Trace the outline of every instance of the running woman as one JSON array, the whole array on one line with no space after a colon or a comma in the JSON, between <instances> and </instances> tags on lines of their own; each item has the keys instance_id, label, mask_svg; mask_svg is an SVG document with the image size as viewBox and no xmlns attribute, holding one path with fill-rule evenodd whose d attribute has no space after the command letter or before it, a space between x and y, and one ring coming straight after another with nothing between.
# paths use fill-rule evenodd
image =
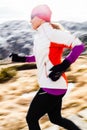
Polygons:
<instances>
[{"instance_id":1,"label":"running woman","mask_svg":"<svg viewBox=\"0 0 87 130\"><path fill-rule=\"evenodd\" d=\"M22 59L21 60L27 62L36 62L38 73L38 81L40 88L31 103L29 107L29 109L27 113L26 119L29 129L30 130L41 130L39 123L39 120L43 115L48 114L49 118L49 120L53 123L62 127L68 130L82 130L71 121L63 117L62 117L61 113L62 101L63 96L66 94L68 85L66 76L64 72L69 68L72 63L74 63L81 53L83 52L84 48L84 44L76 37L75 37L68 32L60 28L60 26L57 26L51 23L51 17L52 13L50 9L47 5L38 5L32 10L31 15L31 20L32 28L37 31L34 37L34 47L33 52L34 50L34 56L21 57ZM62 56L64 48L68 48L71 49L70 54L66 56L64 60L62 60ZM20 58L17 54L16 60L20 61ZM13 61L15 60L15 56L13 54Z\"/></svg>"}]
</instances>

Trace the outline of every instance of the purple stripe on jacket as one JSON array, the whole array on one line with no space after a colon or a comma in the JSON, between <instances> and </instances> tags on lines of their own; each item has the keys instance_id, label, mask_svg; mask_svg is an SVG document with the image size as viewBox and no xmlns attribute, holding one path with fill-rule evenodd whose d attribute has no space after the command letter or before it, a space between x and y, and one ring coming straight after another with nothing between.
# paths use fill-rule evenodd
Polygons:
<instances>
[{"instance_id":1,"label":"purple stripe on jacket","mask_svg":"<svg viewBox=\"0 0 87 130\"><path fill-rule=\"evenodd\" d=\"M35 57L36 56L26 56L26 62L36 62Z\"/></svg>"},{"instance_id":2,"label":"purple stripe on jacket","mask_svg":"<svg viewBox=\"0 0 87 130\"><path fill-rule=\"evenodd\" d=\"M84 44L83 43L79 45L77 45L74 47L73 48L71 52L69 54L65 59L68 59L66 60L70 61L71 64L75 62L75 61L84 50L85 48Z\"/></svg>"}]
</instances>

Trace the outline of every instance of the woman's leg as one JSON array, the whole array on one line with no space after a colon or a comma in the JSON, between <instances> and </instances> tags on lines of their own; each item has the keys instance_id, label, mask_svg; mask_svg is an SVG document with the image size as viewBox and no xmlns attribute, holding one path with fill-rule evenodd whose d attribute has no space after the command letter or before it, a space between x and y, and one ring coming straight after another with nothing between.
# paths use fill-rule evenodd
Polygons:
<instances>
[{"instance_id":1,"label":"woman's leg","mask_svg":"<svg viewBox=\"0 0 87 130\"><path fill-rule=\"evenodd\" d=\"M40 128L38 120L46 113L45 109L43 109L44 103L44 99L45 95L44 97L45 93L42 95L43 91L40 89L32 101L29 109L27 113L26 119L29 129L30 130L40 130Z\"/></svg>"},{"instance_id":2,"label":"woman's leg","mask_svg":"<svg viewBox=\"0 0 87 130\"><path fill-rule=\"evenodd\" d=\"M55 124L63 127L67 129L68 130L82 130L76 126L73 122L65 118L61 117L61 109L62 99L62 95L58 97L57 96L56 102L54 106L52 108L48 113L49 118L51 122Z\"/></svg>"},{"instance_id":3,"label":"woman's leg","mask_svg":"<svg viewBox=\"0 0 87 130\"><path fill-rule=\"evenodd\" d=\"M26 119L29 129L30 130L40 130L40 127L38 122L41 117L45 114L49 112L48 111L52 108L53 104L55 104L55 96L49 94L41 89L40 89L36 95L31 103L30 107L27 113Z\"/></svg>"}]
</instances>

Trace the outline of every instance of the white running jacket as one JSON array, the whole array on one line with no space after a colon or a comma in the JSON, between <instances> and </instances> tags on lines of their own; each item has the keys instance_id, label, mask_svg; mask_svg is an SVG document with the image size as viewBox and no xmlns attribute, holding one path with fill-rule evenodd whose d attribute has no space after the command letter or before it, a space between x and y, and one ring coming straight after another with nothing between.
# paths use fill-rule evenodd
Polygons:
<instances>
[{"instance_id":1,"label":"white running jacket","mask_svg":"<svg viewBox=\"0 0 87 130\"><path fill-rule=\"evenodd\" d=\"M68 32L55 29L53 29L51 25L48 23L43 23L38 29L34 38L34 47L33 49L37 65L38 71L38 79L40 87L43 88L60 89L67 89L67 80L65 74L64 74L59 78L60 79L56 81L52 81L48 76L50 72L50 68L62 62L61 59L62 61L62 56L64 48L68 48L71 49L75 46L80 44L82 42L77 38L76 38Z\"/></svg>"}]
</instances>

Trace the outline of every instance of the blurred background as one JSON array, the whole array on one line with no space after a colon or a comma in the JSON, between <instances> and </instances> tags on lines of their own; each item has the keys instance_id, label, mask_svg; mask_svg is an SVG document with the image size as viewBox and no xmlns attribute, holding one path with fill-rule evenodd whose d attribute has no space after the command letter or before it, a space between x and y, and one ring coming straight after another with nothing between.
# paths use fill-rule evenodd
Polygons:
<instances>
[{"instance_id":1,"label":"blurred background","mask_svg":"<svg viewBox=\"0 0 87 130\"><path fill-rule=\"evenodd\" d=\"M33 44L33 36L35 32L32 30L30 22L30 15L32 8L39 4L48 4L50 7L52 11L52 22L62 24L66 30L70 31L72 34L80 38L82 42L84 42L85 46L85 50L84 51L78 59L69 69L66 73L66 74L68 78L69 85L67 93L64 97L63 101L62 112L63 116L64 116L72 120L78 125L80 126L82 130L87 130L87 72L87 17L87 13L86 0L72 0L74 1L66 0L54 0L40 0L36 0L38 1L32 0L0 0L0 130L28 130L25 118L28 109L31 101L34 96L39 88L39 86L37 80L37 71L35 63L12 63L11 59L9 56L10 53L16 53L22 55L22 56L27 55L32 55L33 51L32 52ZM51 124L46 114L40 121L40 123L42 130L64 130L64 129L58 126ZM68 52L68 50L67 53L64 53L64 57Z\"/></svg>"}]
</instances>

